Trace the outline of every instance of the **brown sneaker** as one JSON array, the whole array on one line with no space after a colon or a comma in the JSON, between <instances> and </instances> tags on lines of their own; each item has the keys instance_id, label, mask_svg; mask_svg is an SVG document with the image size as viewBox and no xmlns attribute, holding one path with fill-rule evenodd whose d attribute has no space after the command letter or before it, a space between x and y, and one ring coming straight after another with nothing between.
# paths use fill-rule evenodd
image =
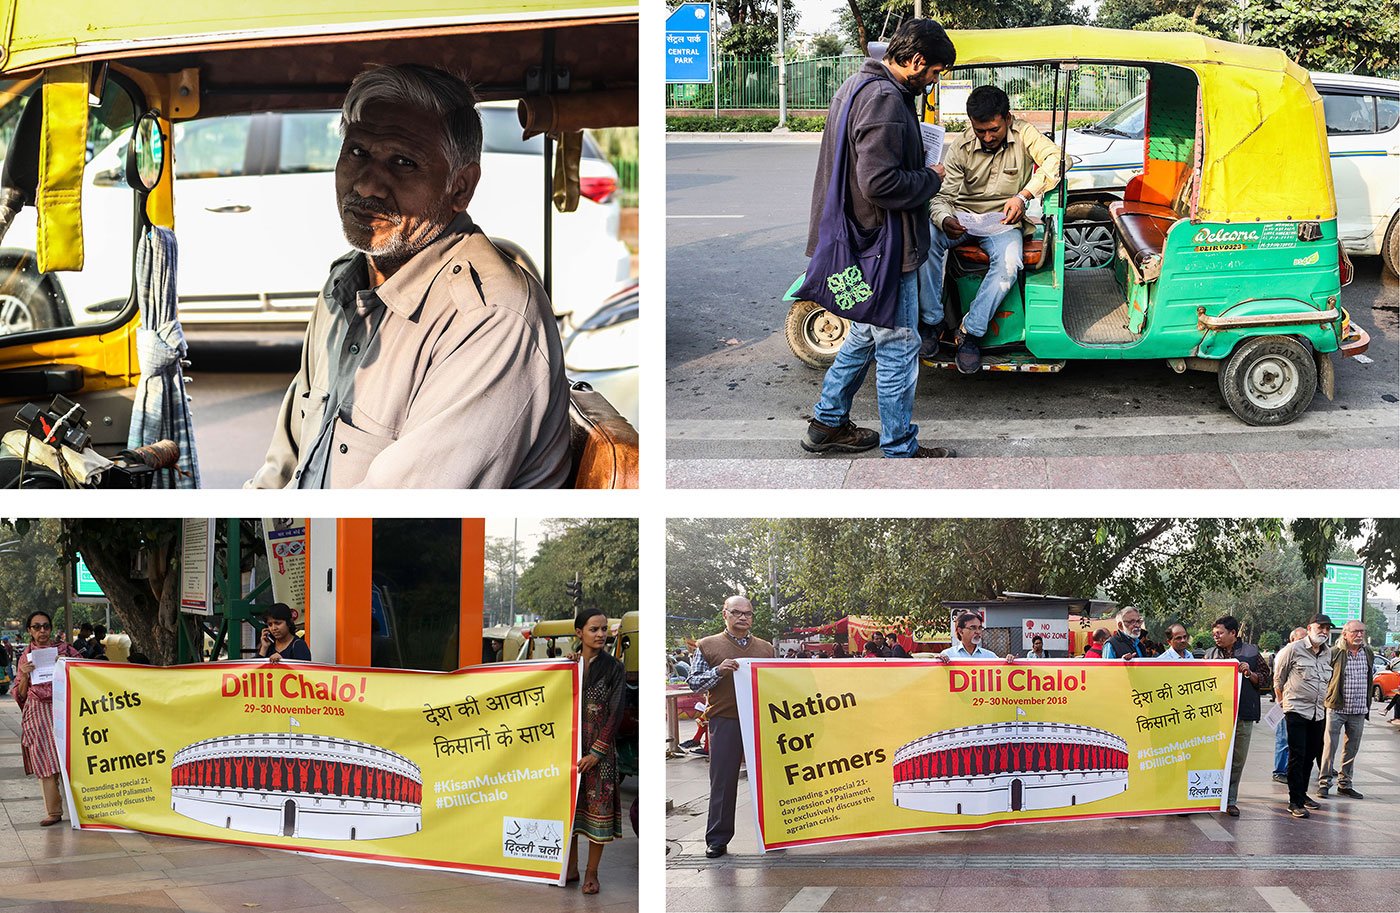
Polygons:
<instances>
[{"instance_id":1,"label":"brown sneaker","mask_svg":"<svg viewBox=\"0 0 1400 913\"><path fill-rule=\"evenodd\" d=\"M926 447L920 446L915 453L911 454L911 458L951 458L956 456L955 450L951 448L941 447Z\"/></svg>"},{"instance_id":2,"label":"brown sneaker","mask_svg":"<svg viewBox=\"0 0 1400 913\"><path fill-rule=\"evenodd\" d=\"M858 427L848 419L840 428L834 428L815 420L810 421L806 434L800 442L801 447L808 452L817 453L832 451L851 453L863 452L879 446L879 433L871 429Z\"/></svg>"}]
</instances>

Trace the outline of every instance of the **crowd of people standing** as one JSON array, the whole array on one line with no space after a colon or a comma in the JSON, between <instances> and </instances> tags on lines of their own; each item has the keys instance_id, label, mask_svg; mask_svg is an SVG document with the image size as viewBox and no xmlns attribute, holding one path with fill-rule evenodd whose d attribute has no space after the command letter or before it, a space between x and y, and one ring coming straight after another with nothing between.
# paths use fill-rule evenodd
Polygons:
<instances>
[{"instance_id":1,"label":"crowd of people standing","mask_svg":"<svg viewBox=\"0 0 1400 913\"><path fill-rule=\"evenodd\" d=\"M1255 726L1268 718L1276 733L1273 780L1288 784L1288 813L1295 818L1308 818L1334 795L1356 800L1365 798L1354 783L1355 762L1371 707L1375 653L1366 642L1366 627L1358 620L1347 621L1334 642L1332 620L1325 614L1313 615L1272 658L1243 638L1241 622L1232 615L1222 615L1211 624L1212 646L1199 653L1191 648L1189 629L1177 622L1164 629L1165 643L1156 643L1146 635L1141 610L1128 605L1115 614L1113 631L1101 627L1090 634L1082 657L1112 661L1164 661L1227 660L1236 662L1241 682L1233 730L1234 747L1224 813L1239 818L1239 789ZM703 725L708 731L711 787L706 835L707 857L723 857L734 834L734 813L743 748L732 676L741 659L775 658L774 645L752 634L753 609L746 597L732 596L723 604L724 631L700 639L688 659L682 651L668 656L672 676L683 678L691 691L706 694ZM933 657L936 661L997 660L1008 662L1049 659L1042 637L1033 637L1022 658L1010 653L1001 657L981 645L986 622L978 612L964 612L954 620L954 643ZM910 657L897 630L871 632L861 655L873 658ZM1399 691L1386 708L1392 724L1400 727ZM1282 716L1263 711L1266 696L1276 704ZM1307 792L1315 769L1317 799ZM784 658L806 658L789 648Z\"/></svg>"}]
</instances>

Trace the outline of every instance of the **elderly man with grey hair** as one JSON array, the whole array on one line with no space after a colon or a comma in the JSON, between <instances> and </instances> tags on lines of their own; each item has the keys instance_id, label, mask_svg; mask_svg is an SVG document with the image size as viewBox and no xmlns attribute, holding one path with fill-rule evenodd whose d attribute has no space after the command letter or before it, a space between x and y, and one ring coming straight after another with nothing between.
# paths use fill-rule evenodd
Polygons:
<instances>
[{"instance_id":1,"label":"elderly man with grey hair","mask_svg":"<svg viewBox=\"0 0 1400 913\"><path fill-rule=\"evenodd\" d=\"M1352 619L1343 624L1341 642L1333 646L1330 655L1332 676L1324 703L1326 710L1326 724L1318 785L1319 796L1327 798L1335 776L1338 794L1361 800L1364 794L1354 788L1353 771L1371 701L1374 653L1367 642L1367 632L1363 621ZM1341 758L1339 770L1337 764L1339 745Z\"/></svg>"},{"instance_id":2,"label":"elderly man with grey hair","mask_svg":"<svg viewBox=\"0 0 1400 913\"><path fill-rule=\"evenodd\" d=\"M697 642L687 683L693 693L706 692L706 717L709 726L710 788L706 838L706 856L711 859L724 856L735 831L735 814L740 766L743 759L743 742L733 675L740 668L739 659L770 659L776 655L772 645L751 633L754 616L753 606L745 596L735 595L727 598L723 606L724 631L702 638Z\"/></svg>"},{"instance_id":3,"label":"elderly man with grey hair","mask_svg":"<svg viewBox=\"0 0 1400 913\"><path fill-rule=\"evenodd\" d=\"M482 127L472 87L452 75L425 66L407 65L371 68L353 80L341 110L342 147L336 167L336 195L344 233L354 251L335 261L308 325L300 367L284 398L264 464L245 488L395 487L399 488L560 487L569 473L568 391L560 340L549 300L532 276L495 248L467 212L481 174Z\"/></svg>"}]
</instances>

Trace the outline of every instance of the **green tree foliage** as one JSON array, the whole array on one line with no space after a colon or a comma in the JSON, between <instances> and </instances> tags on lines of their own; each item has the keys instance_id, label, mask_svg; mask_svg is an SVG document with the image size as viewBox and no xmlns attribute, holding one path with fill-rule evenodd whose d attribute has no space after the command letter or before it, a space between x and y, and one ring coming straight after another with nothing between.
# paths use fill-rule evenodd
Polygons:
<instances>
[{"instance_id":1,"label":"green tree foliage","mask_svg":"<svg viewBox=\"0 0 1400 913\"><path fill-rule=\"evenodd\" d=\"M860 518L729 521L673 521L668 527L668 634L718 629L718 606L735 589L751 597L761 618L765 610L769 554L773 556L777 602L770 633L833 621L850 613L924 624L941 618L941 599L991 598L1005 591L1087 596L1099 594L1123 603L1132 602L1160 618L1183 617L1207 590L1237 587L1247 579L1253 557L1279 532L1279 521L1218 519L900 519ZM713 558L719 546L728 549L725 562L750 561L747 574ZM701 587L708 581L722 581L724 586Z\"/></svg>"},{"instance_id":2,"label":"green tree foliage","mask_svg":"<svg viewBox=\"0 0 1400 913\"><path fill-rule=\"evenodd\" d=\"M1273 631L1267 631L1259 636L1257 646L1262 650L1266 652L1276 652L1285 643L1285 639L1279 634Z\"/></svg>"},{"instance_id":3,"label":"green tree foliage","mask_svg":"<svg viewBox=\"0 0 1400 913\"><path fill-rule=\"evenodd\" d=\"M987 3L980 0L943 0L924 3L924 15L937 21L946 28L1012 28L1062 24L1087 24L1087 15L1070 0L1002 0L996 3ZM863 22L869 41L888 40L902 21L913 16L914 7L913 0L848 0L847 7L838 12L837 29L853 48L862 48L857 22Z\"/></svg>"},{"instance_id":4,"label":"green tree foliage","mask_svg":"<svg viewBox=\"0 0 1400 913\"><path fill-rule=\"evenodd\" d=\"M179 613L180 519L141 519L71 518L62 520L55 537L56 561L70 560L79 552L108 598L123 630L132 638L132 650L145 653L156 665L173 664L177 659ZM241 550L240 572L247 572L265 552L257 520L244 520L238 528ZM227 553L226 527L221 521L216 528L216 600L222 598L217 591ZM13 520L0 525L24 536L36 527L35 521ZM138 562L144 576L131 576ZM75 621L84 613L74 612Z\"/></svg>"},{"instance_id":5,"label":"green tree foliage","mask_svg":"<svg viewBox=\"0 0 1400 913\"><path fill-rule=\"evenodd\" d=\"M565 584L580 573L584 592L583 605L599 607L613 618L638 609L638 527L636 519L587 519L562 521L551 536L540 544L528 567L522 572L517 590L517 607L536 612L543 619L571 618L575 615L572 601L565 592Z\"/></svg>"},{"instance_id":6,"label":"green tree foliage","mask_svg":"<svg viewBox=\"0 0 1400 913\"><path fill-rule=\"evenodd\" d=\"M1400 17L1392 0L1246 0L1244 14L1250 32L1249 39L1252 44L1279 48L1300 65L1313 70L1378 75L1393 72L1400 64Z\"/></svg>"},{"instance_id":7,"label":"green tree foliage","mask_svg":"<svg viewBox=\"0 0 1400 913\"><path fill-rule=\"evenodd\" d=\"M1366 625L1368 642L1374 646L1384 645L1386 638L1389 631L1389 625L1381 607L1366 602L1363 606L1363 621Z\"/></svg>"},{"instance_id":8,"label":"green tree foliage","mask_svg":"<svg viewBox=\"0 0 1400 913\"><path fill-rule=\"evenodd\" d=\"M777 50L777 0L719 0L718 9L728 20L728 27L721 30L718 42L720 52L745 57L763 57ZM790 0L783 0L784 28L787 38L793 34L799 20L799 14Z\"/></svg>"},{"instance_id":9,"label":"green tree foliage","mask_svg":"<svg viewBox=\"0 0 1400 913\"><path fill-rule=\"evenodd\" d=\"M669 521L667 531L667 641L673 645L723 630L722 606L727 597L740 594L751 600L755 613L753 632L766 640L796 625L816 624L822 621L786 592L792 590L789 579L790 569L779 557L777 542L779 521L731 519L687 519Z\"/></svg>"},{"instance_id":10,"label":"green tree foliage","mask_svg":"<svg viewBox=\"0 0 1400 913\"><path fill-rule=\"evenodd\" d=\"M1247 575L1248 585L1231 590L1223 588L1205 593L1198 606L1188 613L1188 624L1208 629L1216 618L1229 613L1241 622L1241 635L1246 641L1259 643L1266 634L1272 634L1285 643L1292 628L1304 623L1316 609L1316 582L1306 575L1295 543L1285 537L1266 543L1254 559Z\"/></svg>"},{"instance_id":11,"label":"green tree foliage","mask_svg":"<svg viewBox=\"0 0 1400 913\"><path fill-rule=\"evenodd\" d=\"M18 630L29 612L39 609L54 612L61 609L63 604L63 574L58 543L62 527L57 519L41 519L25 524L23 534L12 526L6 528L0 539L11 540L0 547L0 605L4 608L0 622L7 631Z\"/></svg>"},{"instance_id":12,"label":"green tree foliage","mask_svg":"<svg viewBox=\"0 0 1400 913\"><path fill-rule=\"evenodd\" d=\"M1093 21L1094 25L1107 28L1159 31L1196 31L1216 37L1227 38L1237 35L1240 15L1236 4L1208 4L1187 0L1102 0ZM1156 22L1155 28L1146 24Z\"/></svg>"},{"instance_id":13,"label":"green tree foliage","mask_svg":"<svg viewBox=\"0 0 1400 913\"><path fill-rule=\"evenodd\" d=\"M487 618L509 623L511 601L510 596L513 574L517 572L512 540L502 537L487 537L485 545L485 570L484 607Z\"/></svg>"},{"instance_id":14,"label":"green tree foliage","mask_svg":"<svg viewBox=\"0 0 1400 913\"><path fill-rule=\"evenodd\" d=\"M814 36L811 46L811 57L832 57L842 55L845 51L846 42L838 35L832 32L825 32Z\"/></svg>"},{"instance_id":15,"label":"green tree foliage","mask_svg":"<svg viewBox=\"0 0 1400 913\"><path fill-rule=\"evenodd\" d=\"M1160 32L1181 32L1194 33L1216 38L1228 38L1229 36L1218 29L1206 24L1189 19L1177 13L1166 13L1148 18L1132 26L1133 30Z\"/></svg>"},{"instance_id":16,"label":"green tree foliage","mask_svg":"<svg viewBox=\"0 0 1400 913\"><path fill-rule=\"evenodd\" d=\"M133 651L145 653L155 665L168 665L177 662L177 625L179 621L179 554L181 521L177 519L70 519L63 520L59 544L66 556L81 552L93 576L109 599L114 613L121 618L126 632L131 638ZM144 553L145 578L132 578L133 558L138 551Z\"/></svg>"},{"instance_id":17,"label":"green tree foliage","mask_svg":"<svg viewBox=\"0 0 1400 913\"><path fill-rule=\"evenodd\" d=\"M1305 574L1312 579L1320 578L1326 561L1341 557L1341 551L1350 540L1360 539L1362 543L1355 553L1367 567L1368 577L1372 582L1385 582L1400 585L1400 519L1384 519L1370 520L1339 518L1305 518L1290 522L1290 533L1297 543Z\"/></svg>"}]
</instances>

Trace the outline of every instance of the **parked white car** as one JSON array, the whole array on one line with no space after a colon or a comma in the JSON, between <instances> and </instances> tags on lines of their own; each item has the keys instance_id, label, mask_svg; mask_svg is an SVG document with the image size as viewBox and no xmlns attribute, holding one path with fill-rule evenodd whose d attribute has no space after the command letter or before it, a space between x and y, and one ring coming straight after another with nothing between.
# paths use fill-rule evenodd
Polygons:
<instances>
[{"instance_id":1,"label":"parked white car","mask_svg":"<svg viewBox=\"0 0 1400 913\"><path fill-rule=\"evenodd\" d=\"M639 368L640 334L639 310L640 300L638 281L630 280L609 297L593 315L564 339L566 373L572 382L584 381L605 397L634 428L639 428Z\"/></svg>"},{"instance_id":2,"label":"parked white car","mask_svg":"<svg viewBox=\"0 0 1400 913\"><path fill-rule=\"evenodd\" d=\"M225 116L178 123L174 126L175 218L180 241L177 280L182 323L189 329L303 329L333 260L348 250L335 202L334 169L340 146L337 110L320 110ZM126 134L95 152L85 171L82 205L87 242L85 269L46 277L63 292L56 303L51 287L25 300L31 280L0 294L0 319L11 316L5 332L103 320L125 305L132 281L133 199L123 174ZM585 324L630 272L630 253L619 237L618 174L585 133L578 210L553 214L553 307L567 329ZM482 175L468 212L498 246L540 276L544 265L542 137L522 141L514 104L481 104L484 133ZM35 213L28 207L16 220L0 249L0 271L35 250Z\"/></svg>"},{"instance_id":3,"label":"parked white car","mask_svg":"<svg viewBox=\"0 0 1400 913\"><path fill-rule=\"evenodd\" d=\"M1400 276L1400 81L1349 75L1311 72L1312 82L1323 99L1338 213L1338 233L1348 255L1381 256L1389 273ZM1070 130L1066 148L1071 166L1068 175L1071 204L1066 214L1065 241L1067 267L1104 266L1114 258L1111 224L1104 202L1119 198L1129 179L1142 172L1145 99L1141 94L1109 114L1096 125Z\"/></svg>"}]
</instances>

